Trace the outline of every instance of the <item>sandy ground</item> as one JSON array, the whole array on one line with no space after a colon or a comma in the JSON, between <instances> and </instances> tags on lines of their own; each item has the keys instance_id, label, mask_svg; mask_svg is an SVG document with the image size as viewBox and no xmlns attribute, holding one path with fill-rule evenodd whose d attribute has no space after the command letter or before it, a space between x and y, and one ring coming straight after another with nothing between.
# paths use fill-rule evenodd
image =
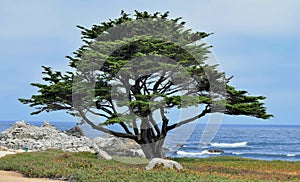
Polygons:
<instances>
[{"instance_id":1,"label":"sandy ground","mask_svg":"<svg viewBox=\"0 0 300 182\"><path fill-rule=\"evenodd\" d=\"M58 180L52 180L44 178L29 178L23 177L23 175L19 173L6 171L0 171L0 182L62 182Z\"/></svg>"},{"instance_id":2,"label":"sandy ground","mask_svg":"<svg viewBox=\"0 0 300 182\"><path fill-rule=\"evenodd\" d=\"M22 174L15 172L5 171L1 171L0 169L0 182L62 182L58 180L54 180L43 178L27 178L22 175ZM0 151L0 157L2 157L9 154L15 154L15 152L7 151Z\"/></svg>"},{"instance_id":3,"label":"sandy ground","mask_svg":"<svg viewBox=\"0 0 300 182\"><path fill-rule=\"evenodd\" d=\"M5 155L12 154L16 154L16 152L6 151L0 151L0 157L4 157Z\"/></svg>"}]
</instances>

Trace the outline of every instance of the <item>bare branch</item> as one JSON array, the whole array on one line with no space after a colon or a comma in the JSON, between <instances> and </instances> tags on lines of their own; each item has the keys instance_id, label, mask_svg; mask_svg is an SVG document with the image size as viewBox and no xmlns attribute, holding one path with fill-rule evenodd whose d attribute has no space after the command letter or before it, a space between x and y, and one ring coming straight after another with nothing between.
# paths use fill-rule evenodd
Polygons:
<instances>
[{"instance_id":1,"label":"bare branch","mask_svg":"<svg viewBox=\"0 0 300 182\"><path fill-rule=\"evenodd\" d=\"M110 117L108 116L107 115L95 112L88 108L86 108L89 112L95 115L104 117L108 119Z\"/></svg>"},{"instance_id":2,"label":"bare branch","mask_svg":"<svg viewBox=\"0 0 300 182\"><path fill-rule=\"evenodd\" d=\"M149 89L148 90L146 83L147 83L147 79L151 76L144 76L144 78L143 82L141 78L142 86L142 87L144 91L144 95L149 94L150 94Z\"/></svg>"},{"instance_id":3,"label":"bare branch","mask_svg":"<svg viewBox=\"0 0 300 182\"><path fill-rule=\"evenodd\" d=\"M98 126L96 125L86 117L84 112L80 110L78 111L80 115L87 124L88 124L94 129L101 131L105 133L111 134L118 137L133 139L133 140L137 141L138 137L135 135L124 133L118 132L111 130L108 129L101 126Z\"/></svg>"},{"instance_id":4,"label":"bare branch","mask_svg":"<svg viewBox=\"0 0 300 182\"><path fill-rule=\"evenodd\" d=\"M158 137L160 137L161 133L161 132L157 124L152 115L153 114L148 115L151 116L149 118L152 125L155 129Z\"/></svg>"},{"instance_id":5,"label":"bare branch","mask_svg":"<svg viewBox=\"0 0 300 182\"><path fill-rule=\"evenodd\" d=\"M124 129L127 134L132 134L132 133L124 122L121 122L117 124L121 124L119 125ZM111 107L113 110L114 114L118 115L117 114L117 112L113 103L111 99L109 101L111 105Z\"/></svg>"},{"instance_id":6,"label":"bare branch","mask_svg":"<svg viewBox=\"0 0 300 182\"><path fill-rule=\"evenodd\" d=\"M118 123L120 124L123 129L124 129L127 134L133 134L129 129L125 123L123 122Z\"/></svg>"},{"instance_id":7,"label":"bare branch","mask_svg":"<svg viewBox=\"0 0 300 182\"><path fill-rule=\"evenodd\" d=\"M166 78L163 77L165 76L161 76L158 81L154 84L153 89L153 93L157 93L157 90L159 86Z\"/></svg>"},{"instance_id":8,"label":"bare branch","mask_svg":"<svg viewBox=\"0 0 300 182\"><path fill-rule=\"evenodd\" d=\"M162 137L166 136L167 132L167 128L169 120L166 116L165 116L163 107L160 107L160 111L161 117L163 122L161 132L161 136L164 136Z\"/></svg>"}]
</instances>

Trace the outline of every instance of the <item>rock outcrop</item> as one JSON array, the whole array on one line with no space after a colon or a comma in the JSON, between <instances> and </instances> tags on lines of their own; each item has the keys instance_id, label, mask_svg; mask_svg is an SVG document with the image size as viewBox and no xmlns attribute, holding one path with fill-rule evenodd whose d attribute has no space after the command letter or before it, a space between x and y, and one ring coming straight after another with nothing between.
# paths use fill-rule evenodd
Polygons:
<instances>
[{"instance_id":1,"label":"rock outcrop","mask_svg":"<svg viewBox=\"0 0 300 182\"><path fill-rule=\"evenodd\" d=\"M146 167L146 170L151 170L155 168L156 167L161 167L166 168L179 170L183 169L183 166L175 161L170 160L166 159L158 158L153 158Z\"/></svg>"},{"instance_id":2,"label":"rock outcrop","mask_svg":"<svg viewBox=\"0 0 300 182\"><path fill-rule=\"evenodd\" d=\"M78 126L76 126L70 129L65 131L65 133L72 136L81 137L86 136L85 132Z\"/></svg>"},{"instance_id":3,"label":"rock outcrop","mask_svg":"<svg viewBox=\"0 0 300 182\"><path fill-rule=\"evenodd\" d=\"M140 148L138 144L131 140L118 138L110 135L106 135L92 139L86 137L83 131L77 126L69 130L64 132L59 130L48 122L46 122L40 127L34 126L22 121L14 123L13 127L8 129L1 133L0 138L0 145L8 148L9 149L19 150L22 149L32 151L41 151L49 149L57 149L65 151L76 152L81 152L85 151L90 152L97 153L99 157L107 159L111 159L111 155L125 156L138 157L144 157L144 155Z\"/></svg>"},{"instance_id":4,"label":"rock outcrop","mask_svg":"<svg viewBox=\"0 0 300 182\"><path fill-rule=\"evenodd\" d=\"M109 154L111 155L122 156L142 157L145 158L145 156L142 150L138 144L134 141L129 139L119 138L113 136L108 134L106 134L102 137L97 137L93 139L93 142L98 146Z\"/></svg>"},{"instance_id":5,"label":"rock outcrop","mask_svg":"<svg viewBox=\"0 0 300 182\"><path fill-rule=\"evenodd\" d=\"M211 149L207 151L210 153L224 153L224 151L220 149Z\"/></svg>"}]
</instances>

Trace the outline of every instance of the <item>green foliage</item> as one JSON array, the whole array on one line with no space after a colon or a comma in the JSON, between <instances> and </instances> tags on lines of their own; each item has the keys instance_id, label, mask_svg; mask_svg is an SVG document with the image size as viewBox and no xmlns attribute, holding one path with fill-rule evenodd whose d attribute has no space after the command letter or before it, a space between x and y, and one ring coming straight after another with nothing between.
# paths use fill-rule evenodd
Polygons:
<instances>
[{"instance_id":1,"label":"green foliage","mask_svg":"<svg viewBox=\"0 0 300 182\"><path fill-rule=\"evenodd\" d=\"M65 110L71 114L73 114L72 105L72 94L73 72L68 72L64 75L58 71L54 71L49 67L43 66L44 71L42 72L45 76L43 80L50 83L48 84L33 83L30 85L37 87L39 93L38 95L34 95L29 99L18 99L24 104L29 104L30 107L34 107L38 110L31 114L38 114L44 111L48 112L52 111Z\"/></svg>"},{"instance_id":2,"label":"green foliage","mask_svg":"<svg viewBox=\"0 0 300 182\"><path fill-rule=\"evenodd\" d=\"M267 119L273 116L270 114L266 114L266 109L267 108L263 107L263 103L259 101L265 99L265 97L263 96L248 96L248 92L243 90L237 90L233 87L231 86L227 86L227 90L226 109L226 114L235 115L248 115L253 116L259 118Z\"/></svg>"},{"instance_id":3,"label":"green foliage","mask_svg":"<svg viewBox=\"0 0 300 182\"><path fill-rule=\"evenodd\" d=\"M117 136L134 139L140 144L158 141L166 136L168 131L173 129L177 126L193 121L212 112L223 112L230 115L243 115L266 119L273 117L266 112L263 101L266 97L260 96L249 96L248 91L238 90L228 84L231 78L225 78L225 73L218 70L216 65L210 65L206 62L211 47L201 41L212 34L203 32L194 32L184 27L185 23L179 18L169 18L169 12L152 14L138 11L132 16L122 11L120 18L103 22L99 25L94 25L89 29L80 26L84 46L75 51L73 56L67 56L70 66L75 71L63 73L59 71L54 71L49 67L43 67L44 80L47 84L35 83L31 84L38 88L38 94L34 95L29 99L18 99L23 103L36 108L35 114L52 111L64 110L73 115L81 116L83 120L94 128ZM167 113L170 108L186 108L196 106L206 108L198 115L184 121L179 121L170 126ZM118 124L124 129L124 133L115 132L101 127L108 124ZM100 124L96 126L86 115L90 114L100 117ZM155 121L153 114L157 110L160 114L160 121ZM118 107L123 108L122 112L118 111Z\"/></svg>"},{"instance_id":4,"label":"green foliage","mask_svg":"<svg viewBox=\"0 0 300 182\"><path fill-rule=\"evenodd\" d=\"M214 66L204 65L205 55L210 47L203 43L199 45L190 45L210 35L204 32L193 32L189 29L185 31L184 26L185 22L180 22L181 18L168 19L169 12L149 14L148 12L141 12L135 11L135 18L133 18L122 10L120 18L101 23L101 25L93 25L91 29L78 26L82 31L82 40L86 43L81 48L74 52L75 57L67 56L70 61L70 66L76 69L79 62L83 64L82 56L98 59L102 57L107 60L106 65L101 68L105 75L96 83L96 97L99 103L104 103L110 100L111 89L109 82L121 68L135 58L147 55L161 55L175 60L186 69L189 74L196 78L201 84L197 85L200 91L209 91L209 84L205 74L209 69L214 73L215 79L219 79L224 75L216 70ZM49 112L49 111L66 110L73 114L72 105L72 86L74 73L68 71L65 75L59 71L54 71L49 67L43 66L44 81L50 84L33 83L32 85L38 88L39 95L34 95L29 99L19 99L23 104L30 104L30 107L36 107L37 111L31 114L37 114L44 111ZM240 115L250 115L266 119L272 115L267 114L262 102L265 97L259 96L247 96L247 92L235 90L233 86L227 86L227 114ZM138 22L135 24L130 24L130 26L137 25L129 32L120 32L116 30L112 31L111 29L127 22L132 22L143 18L160 19L164 20L159 26L170 33L162 32L162 36L169 35L166 39L172 40L176 38L181 41L175 41L182 44L181 47L165 40L154 39L151 37L140 39L145 33L142 27L151 28L150 21L145 25ZM175 107L173 106L183 107L180 95L166 96L166 92L162 92L160 96L164 96L168 107ZM140 97L134 101L129 101L129 105L132 107L140 106L139 109L147 109L146 105L151 104L146 97ZM195 103L185 105L187 106L198 104L210 104L212 99L202 94L197 101L189 99ZM124 45L125 41L127 43L112 55L104 55L99 50L104 48L109 49L118 45ZM106 42L95 43L96 38L110 30L111 35L105 36ZM157 67L161 70L162 68L172 66L172 64L161 64ZM90 49L91 44L100 48L95 51ZM131 37L132 40L119 40L120 37ZM201 55L196 58L201 58L199 62L195 62L195 55ZM130 73L142 72L146 71L140 69ZM186 51L192 51L193 56ZM148 98L151 98L151 94L147 94ZM101 105L100 109L105 110ZM119 35L112 34L116 32ZM134 94L137 96L142 94ZM139 33L134 32L139 30ZM88 69L91 66L87 65ZM160 70L153 70L158 72Z\"/></svg>"},{"instance_id":5,"label":"green foliage","mask_svg":"<svg viewBox=\"0 0 300 182\"><path fill-rule=\"evenodd\" d=\"M95 154L85 152L75 153L56 151L44 151L40 152L25 153L14 155L10 155L0 158L0 170L7 170L18 171L29 177L61 179L68 181L145 181L234 181L299 181L300 177L300 162L274 161L266 161L246 159L234 157L214 157L202 159L180 158L173 159L183 165L184 169L180 171L165 169L160 167L151 171L145 171L145 165L137 165L122 163L113 160L109 161L98 159ZM123 161L130 160L135 160L132 158L128 158Z\"/></svg>"}]
</instances>

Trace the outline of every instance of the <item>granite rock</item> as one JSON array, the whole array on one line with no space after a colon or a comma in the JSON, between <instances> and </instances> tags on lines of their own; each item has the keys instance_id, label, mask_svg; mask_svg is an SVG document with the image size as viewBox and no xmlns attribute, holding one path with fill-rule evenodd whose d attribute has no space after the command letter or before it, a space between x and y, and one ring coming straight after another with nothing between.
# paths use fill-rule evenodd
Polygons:
<instances>
[{"instance_id":1,"label":"granite rock","mask_svg":"<svg viewBox=\"0 0 300 182\"><path fill-rule=\"evenodd\" d=\"M27 149L31 151L41 151L51 149L56 149L65 151L78 152L91 152L96 153L102 158L107 159L111 159L110 155L124 156L137 157L144 157L144 154L141 150L140 146L132 140L128 139L118 138L111 135L106 135L92 139L86 137L81 129L77 126L67 131L61 131L54 126L49 123L50 122L45 122L41 127L35 126L29 124L24 121L18 121L10 128L6 130L0 134L0 147L5 147L9 149L19 150L22 149Z\"/></svg>"}]
</instances>

